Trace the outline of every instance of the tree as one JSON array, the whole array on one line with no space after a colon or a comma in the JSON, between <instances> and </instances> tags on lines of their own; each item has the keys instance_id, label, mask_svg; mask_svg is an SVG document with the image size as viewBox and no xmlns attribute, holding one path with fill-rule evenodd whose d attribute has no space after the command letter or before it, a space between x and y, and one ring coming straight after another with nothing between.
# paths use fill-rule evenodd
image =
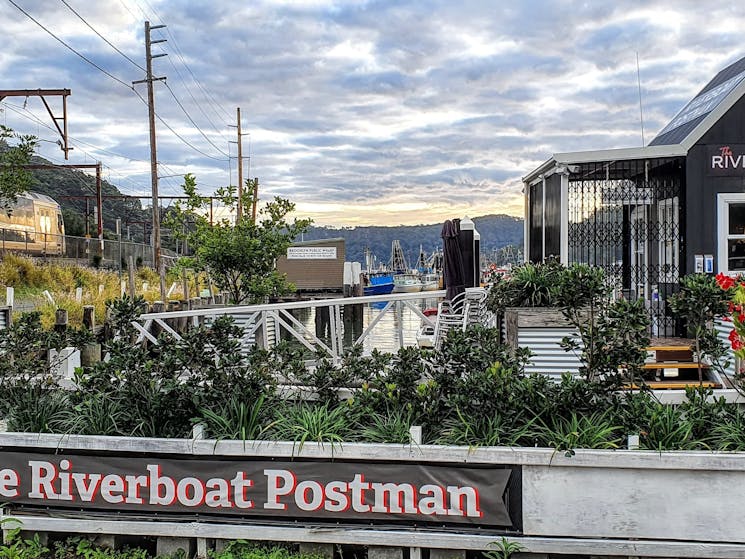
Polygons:
<instances>
[{"instance_id":1,"label":"tree","mask_svg":"<svg viewBox=\"0 0 745 559\"><path fill-rule=\"evenodd\" d=\"M293 203L277 196L258 211L255 222L251 217L253 184L250 179L246 181L246 193L243 197L243 215L231 218L223 218L211 225L204 209L209 200L200 196L196 192L196 178L188 173L184 178L184 192L188 198L185 204L177 203L163 224L171 228L175 235L184 240L193 252L192 256L181 258L180 263L188 267L207 272L218 287L228 292L234 303L261 303L271 296L280 296L294 290L294 286L287 281L285 275L276 271L276 259L284 254L294 239L309 228L313 220L307 219L294 219L291 223L287 216L296 208ZM215 194L231 211L234 217L237 206L235 187L220 188Z\"/></svg>"},{"instance_id":2,"label":"tree","mask_svg":"<svg viewBox=\"0 0 745 559\"><path fill-rule=\"evenodd\" d=\"M18 195L23 194L32 186L33 180L32 174L22 166L29 164L37 143L36 137L28 135L18 135L12 129L0 124L0 206L2 210L8 211L15 205ZM12 138L19 142L14 146L10 146L7 141Z\"/></svg>"}]
</instances>

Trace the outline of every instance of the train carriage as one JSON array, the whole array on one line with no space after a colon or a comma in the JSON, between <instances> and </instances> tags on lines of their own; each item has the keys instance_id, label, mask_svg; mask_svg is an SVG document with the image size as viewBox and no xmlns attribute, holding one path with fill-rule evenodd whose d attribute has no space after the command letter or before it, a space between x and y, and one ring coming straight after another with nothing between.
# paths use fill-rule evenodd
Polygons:
<instances>
[{"instance_id":1,"label":"train carriage","mask_svg":"<svg viewBox=\"0 0 745 559\"><path fill-rule=\"evenodd\" d=\"M29 192L17 197L16 203L8 212L0 211L0 251L19 251L34 255L63 256L65 251L64 224L61 209L58 203L50 197L43 194Z\"/></svg>"}]
</instances>

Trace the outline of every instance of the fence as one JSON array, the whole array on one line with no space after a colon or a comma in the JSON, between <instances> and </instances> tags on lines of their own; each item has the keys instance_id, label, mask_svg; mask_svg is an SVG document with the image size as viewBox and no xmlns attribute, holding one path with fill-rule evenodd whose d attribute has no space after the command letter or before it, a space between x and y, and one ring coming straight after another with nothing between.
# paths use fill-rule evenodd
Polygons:
<instances>
[{"instance_id":1,"label":"fence","mask_svg":"<svg viewBox=\"0 0 745 559\"><path fill-rule=\"evenodd\" d=\"M422 324L434 327L434 319L424 314L421 308L422 302L428 300L437 301L444 297L445 291L426 292L329 299L271 304L199 309L182 311L143 314L132 324L139 333L137 342L147 341L158 344L157 333L164 333L181 340L176 324L188 324L193 326L208 323L220 316L232 316L244 329L242 344L245 349L256 343L269 348L277 339L288 338L295 340L311 352L325 353L333 360L340 360L344 351L353 345L369 342L374 333L379 333L385 322L391 350L416 344L416 332ZM305 322L296 315L308 309L313 310L315 327L309 327L307 315ZM361 309L364 305L376 310L365 323ZM414 320L404 320L404 310Z\"/></svg>"},{"instance_id":2,"label":"fence","mask_svg":"<svg viewBox=\"0 0 745 559\"><path fill-rule=\"evenodd\" d=\"M188 549L193 543L205 553L207 538L320 544L330 558L335 545L368 545L368 556L402 557L406 547L450 550L450 557L463 557L463 550L488 550L504 536L528 553L592 556L699 557L722 558L745 557L745 537L741 520L745 513L745 453L611 451L579 449L571 456L550 448L469 447L348 443L341 445L263 441L128 438L3 432L0 436L5 528L13 528L12 518L26 530L62 533L155 536Z\"/></svg>"},{"instance_id":3,"label":"fence","mask_svg":"<svg viewBox=\"0 0 745 559\"><path fill-rule=\"evenodd\" d=\"M0 228L0 252L11 252L33 256L58 257L79 260L91 260L97 255L101 256L103 263L117 269L119 261L125 267L130 256L137 265L153 266L153 249L149 244L145 244L122 240L55 235ZM162 253L165 258L173 258L177 256L174 252L163 248Z\"/></svg>"}]
</instances>

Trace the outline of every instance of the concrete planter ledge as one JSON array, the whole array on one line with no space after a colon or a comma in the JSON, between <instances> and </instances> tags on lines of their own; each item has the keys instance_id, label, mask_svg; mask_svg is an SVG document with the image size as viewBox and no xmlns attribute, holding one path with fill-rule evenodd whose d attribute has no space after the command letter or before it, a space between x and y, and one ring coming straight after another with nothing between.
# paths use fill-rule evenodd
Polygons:
<instances>
[{"instance_id":1,"label":"concrete planter ledge","mask_svg":"<svg viewBox=\"0 0 745 559\"><path fill-rule=\"evenodd\" d=\"M484 490L481 494L509 502L511 529L478 523L449 527L439 522L407 522L394 528L389 521L378 519L365 524L292 517L215 518L201 522L196 515L182 520L160 515L158 522L143 520L143 511L133 516L121 510L75 511L47 503L48 508L31 513L10 503L4 514L22 522L25 530L123 535L135 533L163 538L196 538L203 549L205 538L300 542L304 543L472 550L486 550L503 535L520 544L530 553L609 556L745 558L745 531L741 528L745 512L745 453L579 450L571 457L548 448L464 447L348 443L342 445L298 444L270 441L220 441L196 439L158 439L22 433L1 433L0 446L8 455L8 464L28 456L64 463L63 453L86 458L108 464L118 456L120 466L130 452L133 462L169 460L187 460L189 476L198 461L216 457L224 461L257 460L292 469L326 461L329 473L351 481L350 467L377 472L377 479L388 481L386 475L397 468L446 468L460 476L469 470L481 472L490 482L509 471L509 488ZM49 475L50 466L39 475ZM6 472L3 484L11 479Z\"/></svg>"},{"instance_id":2,"label":"concrete planter ledge","mask_svg":"<svg viewBox=\"0 0 745 559\"><path fill-rule=\"evenodd\" d=\"M745 472L745 452L609 450L576 449L573 456L567 457L564 452L548 448L516 447L465 447L461 446L352 443L332 444L307 443L303 445L282 441L236 441L200 439L175 439L24 433L0 432L0 448L21 448L31 451L36 450L73 451L78 450L122 453L126 452L156 454L179 454L188 457L202 456L295 458L339 460L426 462L592 468L673 470L712 470Z\"/></svg>"}]
</instances>

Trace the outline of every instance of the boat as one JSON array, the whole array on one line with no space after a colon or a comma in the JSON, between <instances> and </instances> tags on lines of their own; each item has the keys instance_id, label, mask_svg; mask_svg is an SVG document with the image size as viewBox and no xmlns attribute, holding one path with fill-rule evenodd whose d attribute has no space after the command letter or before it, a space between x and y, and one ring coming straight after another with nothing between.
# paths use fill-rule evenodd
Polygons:
<instances>
[{"instance_id":1,"label":"boat","mask_svg":"<svg viewBox=\"0 0 745 559\"><path fill-rule=\"evenodd\" d=\"M364 295L381 295L390 294L394 289L394 280L391 274L384 272L378 273L368 273L364 275L365 283L363 290Z\"/></svg>"},{"instance_id":2,"label":"boat","mask_svg":"<svg viewBox=\"0 0 745 559\"><path fill-rule=\"evenodd\" d=\"M421 291L423 286L422 282L419 278L418 274L406 273L398 274L393 276L393 282L394 284L393 293L412 293Z\"/></svg>"},{"instance_id":3,"label":"boat","mask_svg":"<svg viewBox=\"0 0 745 559\"><path fill-rule=\"evenodd\" d=\"M440 280L441 278L439 274L431 273L421 275L422 291L434 291L440 289Z\"/></svg>"}]
</instances>

